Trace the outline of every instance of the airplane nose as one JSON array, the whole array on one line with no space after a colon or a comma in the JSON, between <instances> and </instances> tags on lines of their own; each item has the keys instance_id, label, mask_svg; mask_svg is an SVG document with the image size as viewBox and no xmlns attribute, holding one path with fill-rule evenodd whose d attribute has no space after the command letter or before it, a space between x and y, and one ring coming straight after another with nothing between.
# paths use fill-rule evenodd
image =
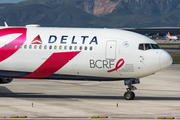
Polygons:
<instances>
[{"instance_id":1,"label":"airplane nose","mask_svg":"<svg viewBox=\"0 0 180 120\"><path fill-rule=\"evenodd\" d=\"M163 51L160 55L160 65L161 69L164 69L168 67L172 64L173 60L171 56L165 51Z\"/></svg>"}]
</instances>

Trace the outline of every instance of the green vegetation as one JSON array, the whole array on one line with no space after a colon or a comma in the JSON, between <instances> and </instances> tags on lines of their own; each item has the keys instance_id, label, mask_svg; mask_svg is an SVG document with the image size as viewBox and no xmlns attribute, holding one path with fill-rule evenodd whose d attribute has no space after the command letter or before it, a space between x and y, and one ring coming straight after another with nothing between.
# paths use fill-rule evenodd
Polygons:
<instances>
[{"instance_id":1,"label":"green vegetation","mask_svg":"<svg viewBox=\"0 0 180 120\"><path fill-rule=\"evenodd\" d=\"M180 50L180 45L158 45L162 48L179 48Z\"/></svg>"},{"instance_id":2,"label":"green vegetation","mask_svg":"<svg viewBox=\"0 0 180 120\"><path fill-rule=\"evenodd\" d=\"M180 43L158 43L158 45L162 48L180 48Z\"/></svg>"},{"instance_id":3,"label":"green vegetation","mask_svg":"<svg viewBox=\"0 0 180 120\"><path fill-rule=\"evenodd\" d=\"M180 52L167 52L172 56L173 60L173 64L180 64Z\"/></svg>"},{"instance_id":4,"label":"green vegetation","mask_svg":"<svg viewBox=\"0 0 180 120\"><path fill-rule=\"evenodd\" d=\"M158 45L180 45L180 43L158 43Z\"/></svg>"}]
</instances>

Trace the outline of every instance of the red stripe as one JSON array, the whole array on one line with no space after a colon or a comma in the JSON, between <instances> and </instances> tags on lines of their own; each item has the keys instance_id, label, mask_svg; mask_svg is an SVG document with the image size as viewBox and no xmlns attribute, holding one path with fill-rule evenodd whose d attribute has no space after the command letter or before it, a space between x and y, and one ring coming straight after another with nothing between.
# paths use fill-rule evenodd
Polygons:
<instances>
[{"instance_id":1,"label":"red stripe","mask_svg":"<svg viewBox=\"0 0 180 120\"><path fill-rule=\"evenodd\" d=\"M69 60L73 59L76 55L80 53L80 51L75 51L77 52L67 52L57 53L53 53L41 66L32 73L24 77L21 78L29 78L38 79L47 77L53 74L60 69L69 62Z\"/></svg>"}]
</instances>

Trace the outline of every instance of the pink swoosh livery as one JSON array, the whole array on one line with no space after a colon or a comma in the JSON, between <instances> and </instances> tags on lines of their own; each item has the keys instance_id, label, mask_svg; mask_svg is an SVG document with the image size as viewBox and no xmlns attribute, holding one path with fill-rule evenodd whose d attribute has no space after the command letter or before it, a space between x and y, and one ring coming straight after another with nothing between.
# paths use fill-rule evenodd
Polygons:
<instances>
[{"instance_id":1,"label":"pink swoosh livery","mask_svg":"<svg viewBox=\"0 0 180 120\"><path fill-rule=\"evenodd\" d=\"M23 78L44 78L49 76L53 74L60 69L72 59L79 53L81 52L79 51L75 52L70 52L54 53L38 68L35 71L28 75L24 77L20 77ZM10 49L8 49L4 46L0 48L0 53L4 53L0 55L0 62L1 62L13 55L18 49L19 51L19 46L24 44L24 43L26 40L26 33L27 29L25 28L7 28L3 29L0 29L0 37L11 34L20 33L22 34L11 42L7 44L7 47L11 45L13 47ZM32 44L42 44L42 41L39 34L31 43ZM16 44L17 48L14 47Z\"/></svg>"},{"instance_id":2,"label":"pink swoosh livery","mask_svg":"<svg viewBox=\"0 0 180 120\"><path fill-rule=\"evenodd\" d=\"M35 79L39 78L38 79L47 77L53 74L60 69L76 56L76 55L80 53L80 51L76 51L78 52L69 52L57 53L53 53L43 64L32 73L29 75L21 78L37 78Z\"/></svg>"},{"instance_id":3,"label":"pink swoosh livery","mask_svg":"<svg viewBox=\"0 0 180 120\"><path fill-rule=\"evenodd\" d=\"M4 48L4 46L0 48L0 53L4 53L2 54L1 54L0 58L0 62L1 62L8 58L16 52L19 48L20 47L14 48L15 45L20 46L18 45L23 45L26 40L26 33L27 29L25 28L3 28L5 29L0 29L0 37L11 34L19 33L23 34L21 35L17 38L15 39L11 42L7 44L7 46L11 45L14 46L10 49L8 49Z\"/></svg>"}]
</instances>

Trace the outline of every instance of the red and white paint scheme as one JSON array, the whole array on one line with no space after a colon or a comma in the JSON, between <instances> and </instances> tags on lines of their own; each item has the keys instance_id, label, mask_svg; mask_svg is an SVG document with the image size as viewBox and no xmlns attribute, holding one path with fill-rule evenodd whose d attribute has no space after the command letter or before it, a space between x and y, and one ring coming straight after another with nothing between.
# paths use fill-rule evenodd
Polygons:
<instances>
[{"instance_id":1,"label":"red and white paint scheme","mask_svg":"<svg viewBox=\"0 0 180 120\"><path fill-rule=\"evenodd\" d=\"M118 29L106 29L84 28L50 28L34 26L33 25L24 27L10 27L6 26L0 28L0 83L10 83L13 78L30 79L46 79L69 80L78 80L101 81L111 81L124 80L125 85L128 85L127 91L124 95L124 98L128 100L134 99L135 94L131 91L137 89L132 84L139 83L139 78L151 75L165 68L169 67L172 63L172 58L167 52L159 48L157 44L152 40L142 35L135 33Z\"/></svg>"},{"instance_id":2,"label":"red and white paint scheme","mask_svg":"<svg viewBox=\"0 0 180 120\"><path fill-rule=\"evenodd\" d=\"M176 36L171 36L169 32L168 32L167 36L166 34L168 40L170 41L173 40L178 40L180 39Z\"/></svg>"}]
</instances>

